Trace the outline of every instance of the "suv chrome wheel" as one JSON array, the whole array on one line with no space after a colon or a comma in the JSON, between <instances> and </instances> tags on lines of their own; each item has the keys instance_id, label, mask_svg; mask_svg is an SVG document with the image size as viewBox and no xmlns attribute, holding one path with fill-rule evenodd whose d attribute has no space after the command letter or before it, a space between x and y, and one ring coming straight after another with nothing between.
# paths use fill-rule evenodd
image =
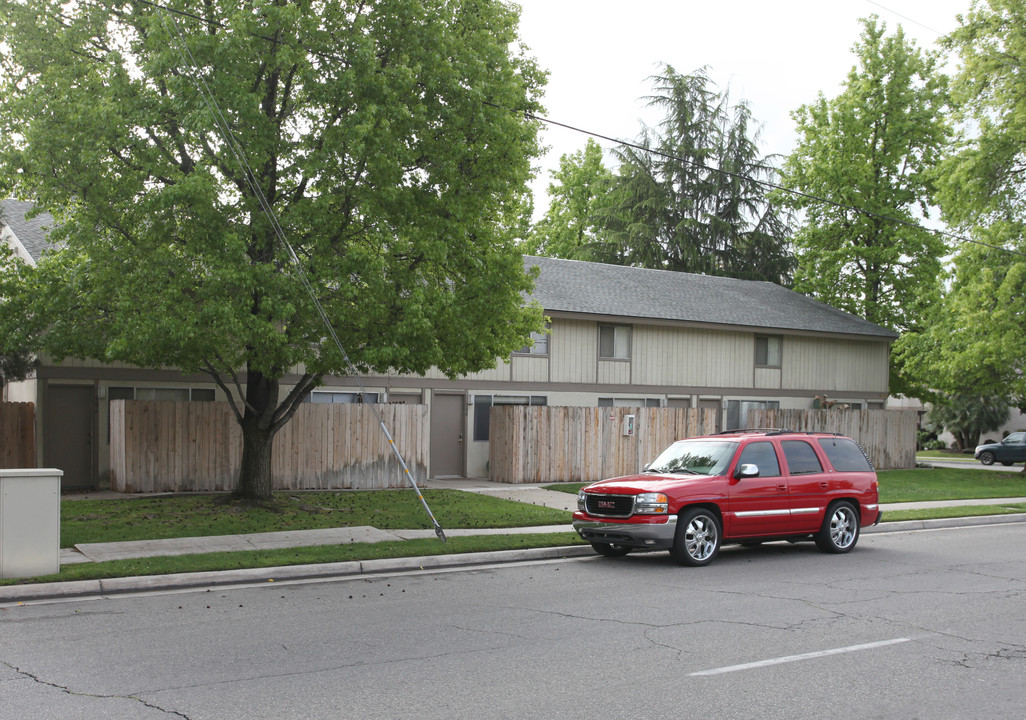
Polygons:
<instances>
[{"instance_id":1,"label":"suv chrome wheel","mask_svg":"<svg viewBox=\"0 0 1026 720\"><path fill-rule=\"evenodd\" d=\"M704 508L693 508L684 512L678 521L676 533L671 554L679 563L695 566L707 565L716 557L720 546L721 536L719 520L714 513Z\"/></svg>"},{"instance_id":2,"label":"suv chrome wheel","mask_svg":"<svg viewBox=\"0 0 1026 720\"><path fill-rule=\"evenodd\" d=\"M856 544L859 534L859 517L855 508L848 501L842 501L831 505L828 509L822 526L815 539L819 548L827 552L836 553L842 553L850 551Z\"/></svg>"}]
</instances>

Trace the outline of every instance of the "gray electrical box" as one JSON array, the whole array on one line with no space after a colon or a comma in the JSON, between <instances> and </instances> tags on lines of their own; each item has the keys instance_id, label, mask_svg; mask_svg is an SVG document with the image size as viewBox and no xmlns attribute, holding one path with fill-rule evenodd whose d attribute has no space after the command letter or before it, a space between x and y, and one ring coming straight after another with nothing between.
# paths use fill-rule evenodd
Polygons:
<instances>
[{"instance_id":1,"label":"gray electrical box","mask_svg":"<svg viewBox=\"0 0 1026 720\"><path fill-rule=\"evenodd\" d=\"M59 570L60 516L60 485L63 471L56 469L14 469L0 471L0 578L4 579L56 574Z\"/></svg>"}]
</instances>

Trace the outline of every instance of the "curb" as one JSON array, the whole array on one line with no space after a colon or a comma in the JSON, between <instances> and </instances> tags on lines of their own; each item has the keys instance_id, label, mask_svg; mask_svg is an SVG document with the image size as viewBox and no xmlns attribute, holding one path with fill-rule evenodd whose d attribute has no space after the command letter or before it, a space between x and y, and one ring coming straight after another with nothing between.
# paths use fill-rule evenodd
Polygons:
<instances>
[{"instance_id":1,"label":"curb","mask_svg":"<svg viewBox=\"0 0 1026 720\"><path fill-rule=\"evenodd\" d=\"M1026 522L1026 514L1009 514L1005 515L988 515L933 519L890 522L886 522L873 526L860 528L861 534L889 533L894 532L909 532L913 531L965 527L1019 523Z\"/></svg>"},{"instance_id":2,"label":"curb","mask_svg":"<svg viewBox=\"0 0 1026 720\"><path fill-rule=\"evenodd\" d=\"M412 572L447 568L590 556L595 553L589 545L570 546L399 558L388 558L360 561L176 574L5 586L0 587L0 604L15 604L26 601L93 596L107 596L159 590L190 589L295 580L325 579L402 572Z\"/></svg>"}]
</instances>

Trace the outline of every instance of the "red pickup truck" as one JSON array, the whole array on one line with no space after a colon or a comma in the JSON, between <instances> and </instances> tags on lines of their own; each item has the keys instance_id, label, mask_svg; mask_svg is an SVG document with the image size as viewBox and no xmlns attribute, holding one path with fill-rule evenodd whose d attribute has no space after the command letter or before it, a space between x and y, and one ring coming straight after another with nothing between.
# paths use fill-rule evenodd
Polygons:
<instances>
[{"instance_id":1,"label":"red pickup truck","mask_svg":"<svg viewBox=\"0 0 1026 720\"><path fill-rule=\"evenodd\" d=\"M578 511L573 514L573 528L603 556L623 556L636 549L666 549L681 564L700 566L713 562L723 543L756 544L765 540L813 540L825 552L846 553L856 546L861 526L879 523L878 484L875 470L861 447L850 438L824 433L802 433L783 430L744 430L681 440L671 445L638 475L619 477L585 486L578 494Z\"/></svg>"}]
</instances>

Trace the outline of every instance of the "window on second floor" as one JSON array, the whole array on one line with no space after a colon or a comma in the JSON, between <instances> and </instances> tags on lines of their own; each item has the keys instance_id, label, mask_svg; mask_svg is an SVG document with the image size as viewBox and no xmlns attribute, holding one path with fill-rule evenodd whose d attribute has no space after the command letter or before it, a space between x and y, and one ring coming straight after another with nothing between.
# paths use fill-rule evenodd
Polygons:
<instances>
[{"instance_id":1,"label":"window on second floor","mask_svg":"<svg viewBox=\"0 0 1026 720\"><path fill-rule=\"evenodd\" d=\"M782 343L782 338L779 336L755 336L755 363L757 367L766 367L777 368L781 367Z\"/></svg>"},{"instance_id":2,"label":"window on second floor","mask_svg":"<svg viewBox=\"0 0 1026 720\"><path fill-rule=\"evenodd\" d=\"M630 359L631 334L631 327L618 325L599 325L599 359Z\"/></svg>"},{"instance_id":3,"label":"window on second floor","mask_svg":"<svg viewBox=\"0 0 1026 720\"><path fill-rule=\"evenodd\" d=\"M537 332L532 332L530 336L532 341L531 344L514 351L514 354L549 355L549 332L551 325L546 323L546 331L541 333Z\"/></svg>"}]
</instances>

